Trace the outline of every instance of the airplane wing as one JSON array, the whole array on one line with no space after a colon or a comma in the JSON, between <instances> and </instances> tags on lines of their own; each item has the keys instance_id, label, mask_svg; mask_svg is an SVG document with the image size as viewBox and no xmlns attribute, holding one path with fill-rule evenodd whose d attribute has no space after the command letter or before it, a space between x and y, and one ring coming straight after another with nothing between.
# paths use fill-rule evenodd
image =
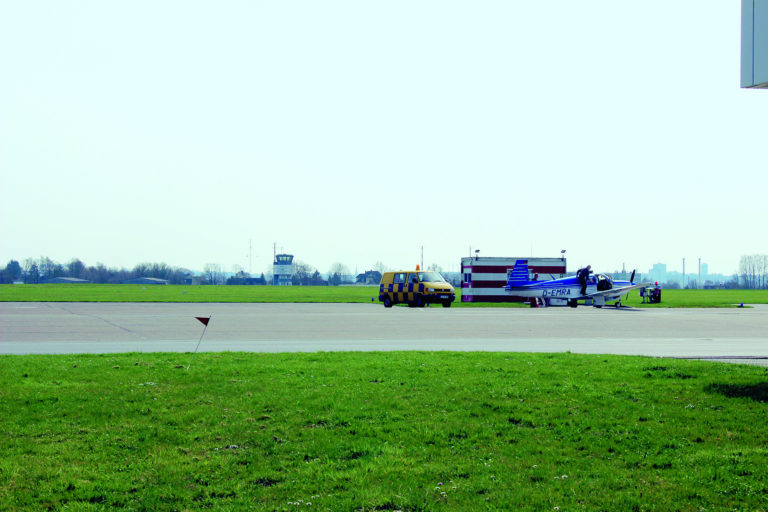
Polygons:
<instances>
[{"instance_id":1,"label":"airplane wing","mask_svg":"<svg viewBox=\"0 0 768 512\"><path fill-rule=\"evenodd\" d=\"M607 290L600 291L583 295L588 298L610 295L614 295L618 296L623 295L634 289L651 286L649 285L653 284L649 282L647 283L640 283L622 287L615 287L611 289Z\"/></svg>"}]
</instances>

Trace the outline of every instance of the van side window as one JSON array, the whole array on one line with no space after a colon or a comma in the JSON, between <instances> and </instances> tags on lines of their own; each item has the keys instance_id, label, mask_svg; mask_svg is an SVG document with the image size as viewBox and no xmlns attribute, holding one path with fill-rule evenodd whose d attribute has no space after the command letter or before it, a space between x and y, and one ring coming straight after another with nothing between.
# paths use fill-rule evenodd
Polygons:
<instances>
[{"instance_id":1,"label":"van side window","mask_svg":"<svg viewBox=\"0 0 768 512\"><path fill-rule=\"evenodd\" d=\"M418 279L418 275L416 274L410 274L409 280L409 284L418 284L419 280Z\"/></svg>"},{"instance_id":2,"label":"van side window","mask_svg":"<svg viewBox=\"0 0 768 512\"><path fill-rule=\"evenodd\" d=\"M393 283L396 284L405 283L405 278L406 274L404 273L395 273Z\"/></svg>"}]
</instances>

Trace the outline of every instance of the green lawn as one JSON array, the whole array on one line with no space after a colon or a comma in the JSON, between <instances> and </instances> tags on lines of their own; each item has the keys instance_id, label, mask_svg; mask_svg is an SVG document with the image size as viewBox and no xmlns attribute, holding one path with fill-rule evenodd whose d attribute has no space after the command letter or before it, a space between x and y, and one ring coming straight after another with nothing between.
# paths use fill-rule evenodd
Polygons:
<instances>
[{"instance_id":1,"label":"green lawn","mask_svg":"<svg viewBox=\"0 0 768 512\"><path fill-rule=\"evenodd\" d=\"M768 506L768 452L765 431L768 414L768 368L653 358L564 354L403 352L399 353L198 354L188 372L189 354L146 354L34 356L0 356L0 510L192 510L562 510L765 510Z\"/></svg>"},{"instance_id":2,"label":"green lawn","mask_svg":"<svg viewBox=\"0 0 768 512\"><path fill-rule=\"evenodd\" d=\"M378 286L313 287L239 286L120 285L98 284L40 284L36 285L0 285L0 301L70 302L278 302L369 303L378 303ZM623 304L640 307L731 307L735 304L768 304L768 290L662 290L662 303L652 305L642 304L637 290L630 292L629 299L623 299ZM458 297L453 307L497 307L520 306L520 304L461 303Z\"/></svg>"},{"instance_id":3,"label":"green lawn","mask_svg":"<svg viewBox=\"0 0 768 512\"><path fill-rule=\"evenodd\" d=\"M350 302L371 302L371 298L378 299L378 287L352 286L297 286L293 287L267 286L228 286L224 285L202 286L159 285L85 284L40 284L38 285L0 285L0 301L85 302L234 302L242 303L259 302L322 302L327 303Z\"/></svg>"},{"instance_id":4,"label":"green lawn","mask_svg":"<svg viewBox=\"0 0 768 512\"><path fill-rule=\"evenodd\" d=\"M637 290L630 292L628 300L623 300L622 304L638 307L660 308L681 307L709 308L714 307L732 307L742 303L746 306L757 304L768 304L768 290L732 290L662 290L662 301L658 304L642 304L641 299Z\"/></svg>"}]
</instances>

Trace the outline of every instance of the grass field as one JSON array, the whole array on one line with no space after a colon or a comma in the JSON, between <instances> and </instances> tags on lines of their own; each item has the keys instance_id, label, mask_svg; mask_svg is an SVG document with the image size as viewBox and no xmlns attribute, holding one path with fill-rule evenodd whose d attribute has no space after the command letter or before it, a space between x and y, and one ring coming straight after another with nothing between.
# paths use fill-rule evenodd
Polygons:
<instances>
[{"instance_id":1,"label":"grass field","mask_svg":"<svg viewBox=\"0 0 768 512\"><path fill-rule=\"evenodd\" d=\"M768 368L652 358L561 354L401 352L397 353L257 354L198 354L188 372L189 354L141 354L41 356L0 356L0 510L186 510L547 510L766 510L768 506L768 450L764 431L768 414Z\"/></svg>"},{"instance_id":2,"label":"grass field","mask_svg":"<svg viewBox=\"0 0 768 512\"><path fill-rule=\"evenodd\" d=\"M372 303L371 298L378 304L378 287L363 286L323 287L232 286L122 285L90 284L43 284L37 285L0 285L0 301L41 302L236 302L240 303L261 302L277 302ZM735 304L768 304L768 290L662 290L662 303L652 305L642 304L638 291L631 292L628 299L623 300L623 304L640 307L731 307ZM453 307L499 307L520 306L520 304L461 303L458 297Z\"/></svg>"},{"instance_id":3,"label":"grass field","mask_svg":"<svg viewBox=\"0 0 768 512\"><path fill-rule=\"evenodd\" d=\"M662 302L658 304L642 304L638 291L629 292L629 300L622 300L622 304L637 307L659 308L678 307L733 307L742 303L746 306L757 304L768 304L768 290L662 290Z\"/></svg>"},{"instance_id":4,"label":"grass field","mask_svg":"<svg viewBox=\"0 0 768 512\"><path fill-rule=\"evenodd\" d=\"M371 302L371 297L378 298L378 287L350 286L337 287L331 286L284 287L278 286L228 286L224 285L202 286L158 285L61 284L39 285L0 285L0 301L85 302L236 302L240 303L259 302L324 302L328 303L347 302Z\"/></svg>"}]
</instances>

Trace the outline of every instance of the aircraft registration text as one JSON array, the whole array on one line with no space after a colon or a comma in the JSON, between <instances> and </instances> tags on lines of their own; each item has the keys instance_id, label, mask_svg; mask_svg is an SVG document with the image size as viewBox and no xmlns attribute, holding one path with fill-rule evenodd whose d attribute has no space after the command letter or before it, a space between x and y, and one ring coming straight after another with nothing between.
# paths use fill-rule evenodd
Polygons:
<instances>
[{"instance_id":1,"label":"aircraft registration text","mask_svg":"<svg viewBox=\"0 0 768 512\"><path fill-rule=\"evenodd\" d=\"M542 290L542 297L563 297L571 295L571 288L555 288L557 289Z\"/></svg>"}]
</instances>

